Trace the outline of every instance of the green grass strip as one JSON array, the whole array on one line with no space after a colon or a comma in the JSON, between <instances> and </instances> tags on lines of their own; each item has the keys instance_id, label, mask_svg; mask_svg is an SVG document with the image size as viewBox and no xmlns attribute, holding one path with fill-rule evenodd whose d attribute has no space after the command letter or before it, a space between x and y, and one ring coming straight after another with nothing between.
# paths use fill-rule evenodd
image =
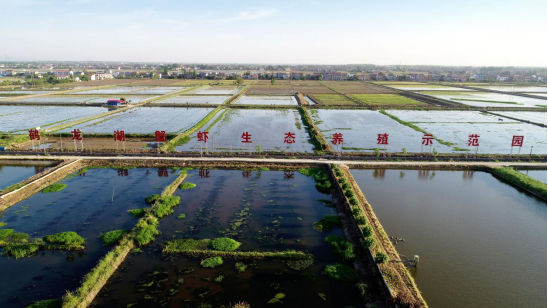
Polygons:
<instances>
[{"instance_id":1,"label":"green grass strip","mask_svg":"<svg viewBox=\"0 0 548 308\"><path fill-rule=\"evenodd\" d=\"M492 173L497 175L506 181L528 190L546 199L547 195L547 184L532 178L527 175L520 172L514 169L506 167L502 167L500 168L495 168L491 169Z\"/></svg>"}]
</instances>

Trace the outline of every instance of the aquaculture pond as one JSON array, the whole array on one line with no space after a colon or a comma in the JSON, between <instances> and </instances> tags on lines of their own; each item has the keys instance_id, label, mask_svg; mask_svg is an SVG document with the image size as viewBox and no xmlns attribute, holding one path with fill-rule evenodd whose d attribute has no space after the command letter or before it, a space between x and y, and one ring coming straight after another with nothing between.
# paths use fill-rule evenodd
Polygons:
<instances>
[{"instance_id":1,"label":"aquaculture pond","mask_svg":"<svg viewBox=\"0 0 548 308\"><path fill-rule=\"evenodd\" d=\"M189 93L196 94L202 94L213 95L211 94L221 95L234 94L236 93L241 89L237 87L225 87L221 86L215 87L208 86L206 87L197 89Z\"/></svg>"},{"instance_id":2,"label":"aquaculture pond","mask_svg":"<svg viewBox=\"0 0 548 308\"><path fill-rule=\"evenodd\" d=\"M546 307L546 248L547 232L546 218L547 212L546 203L499 180L488 173L476 171L392 170L350 170L388 235L406 239L395 246L399 253L411 259L417 254L421 258L418 267L410 270L429 307Z\"/></svg>"},{"instance_id":3,"label":"aquaculture pond","mask_svg":"<svg viewBox=\"0 0 548 308\"><path fill-rule=\"evenodd\" d=\"M548 120L547 113L545 112L502 112L496 111L496 114L500 114L501 115L532 122L546 125L548 124Z\"/></svg>"},{"instance_id":4,"label":"aquaculture pond","mask_svg":"<svg viewBox=\"0 0 548 308\"><path fill-rule=\"evenodd\" d=\"M137 91L131 92L133 94L153 94L162 95L184 90L186 88L181 86L182 87L154 87L142 89Z\"/></svg>"},{"instance_id":5,"label":"aquaculture pond","mask_svg":"<svg viewBox=\"0 0 548 308\"><path fill-rule=\"evenodd\" d=\"M547 183L547 170L534 170L522 169L518 169L518 171L529 176L534 179L535 179L544 183Z\"/></svg>"},{"instance_id":6,"label":"aquaculture pond","mask_svg":"<svg viewBox=\"0 0 548 308\"><path fill-rule=\"evenodd\" d=\"M0 131L7 132L25 132L29 129L39 127L46 129L51 126L104 113L108 112L107 108L97 107L67 107L45 106L0 106Z\"/></svg>"},{"instance_id":7,"label":"aquaculture pond","mask_svg":"<svg viewBox=\"0 0 548 308\"><path fill-rule=\"evenodd\" d=\"M478 88L508 92L537 92L546 93L547 91L547 87L545 86L484 86L478 85L480 86L474 86L472 87Z\"/></svg>"},{"instance_id":8,"label":"aquaculture pond","mask_svg":"<svg viewBox=\"0 0 548 308\"><path fill-rule=\"evenodd\" d=\"M546 154L547 138L547 132L546 128L510 119L504 118L500 121L501 117L494 115L477 112L467 111L420 111L398 110L387 110L388 113L413 124L441 139L455 144L455 146L472 151L476 151L475 147L468 147L469 136L473 134L479 136L479 147L477 147L478 153L510 154L510 151L516 155L519 151L522 155L531 153L531 146L533 154ZM511 149L513 135L524 136L523 144L523 148L516 147Z\"/></svg>"},{"instance_id":9,"label":"aquaculture pond","mask_svg":"<svg viewBox=\"0 0 548 308\"><path fill-rule=\"evenodd\" d=\"M76 128L87 134L102 134L107 133L112 134L114 130L124 130L126 134L130 133L137 134L154 134L157 130L169 133L177 133L186 130L198 122L214 109L210 108L184 108L162 107L139 107L130 109L101 118L74 126L63 130L60 132L69 132Z\"/></svg>"},{"instance_id":10,"label":"aquaculture pond","mask_svg":"<svg viewBox=\"0 0 548 308\"><path fill-rule=\"evenodd\" d=\"M261 151L311 152L314 150L314 146L310 142L309 136L302 122L299 112L292 109L276 110L254 109L227 109L218 114L199 130L209 132L207 143L199 142L197 136L198 132L194 133L186 144L181 145L177 147L177 151L200 151L200 147L212 151L259 151L258 145ZM294 139L290 138L288 140L295 143L283 143L288 132L293 133ZM242 143L244 140L241 135L248 132L251 143Z\"/></svg>"},{"instance_id":11,"label":"aquaculture pond","mask_svg":"<svg viewBox=\"0 0 548 308\"><path fill-rule=\"evenodd\" d=\"M278 296L285 307L358 307L359 302L355 288L330 279L321 273L327 265L337 262L324 238L328 235L344 236L340 229L335 228L328 232L321 232L313 229L312 224L321 220L323 215L336 213L334 208L327 207L321 199L331 200L330 195L317 192L313 179L295 172L273 171L213 170L190 170L185 182L194 183L196 187L185 190L178 190L175 195L181 197L181 204L174 209L174 213L160 221L159 229L161 233L151 245L144 247L142 253L130 255L96 298L97 307L148 307L155 306L178 307L217 307L238 302L247 302L253 307L268 307L267 303ZM198 240L219 238L230 237L242 243L238 251L284 251L290 249L309 252L314 258L313 264L300 270L292 269L284 262L253 259L235 259L223 256L223 264L214 268L205 268L200 265L201 258L175 254L162 253L162 244L168 241L189 238ZM237 265L243 272L236 270Z\"/></svg>"},{"instance_id":12,"label":"aquaculture pond","mask_svg":"<svg viewBox=\"0 0 548 308\"><path fill-rule=\"evenodd\" d=\"M421 152L421 147L423 134L397 122L377 111L365 110L337 110L311 109L310 111L314 121L328 141L332 143L334 134L342 134L343 142L342 146L344 151L372 151L376 148L389 152L401 152L403 148L410 152ZM450 147L440 144L435 139L432 146L439 152L445 152L450 151ZM388 146L378 144L379 134L384 134L388 134ZM341 151L341 145L332 145L333 149L337 151ZM424 147L424 151L430 151L429 147Z\"/></svg>"},{"instance_id":13,"label":"aquaculture pond","mask_svg":"<svg viewBox=\"0 0 548 308\"><path fill-rule=\"evenodd\" d=\"M14 102L21 103L28 103L61 104L91 103L102 103L106 104L107 100L114 99L120 99L122 95L112 94L108 96L104 96L76 95L66 95L60 96L54 95L41 97L25 98L24 96L20 99L18 99ZM142 101L151 99L157 97L152 95L142 95L138 96L134 95L123 95L123 96L128 102L133 104L138 103Z\"/></svg>"},{"instance_id":14,"label":"aquaculture pond","mask_svg":"<svg viewBox=\"0 0 548 308\"><path fill-rule=\"evenodd\" d=\"M440 91L424 91L420 94L428 95L457 102L463 104L472 106L483 107L537 107L540 105L546 105L546 100L526 97L516 95L497 93L473 91L460 91L456 92Z\"/></svg>"},{"instance_id":15,"label":"aquaculture pond","mask_svg":"<svg viewBox=\"0 0 548 308\"><path fill-rule=\"evenodd\" d=\"M223 96L205 95L203 96L178 96L159 101L157 103L174 104L221 104L225 102L231 96Z\"/></svg>"},{"instance_id":16,"label":"aquaculture pond","mask_svg":"<svg viewBox=\"0 0 548 308\"><path fill-rule=\"evenodd\" d=\"M81 94L126 94L144 90L148 89L146 88L148 87L137 86L133 87L121 86L117 86L117 87L88 90L80 91L74 93Z\"/></svg>"},{"instance_id":17,"label":"aquaculture pond","mask_svg":"<svg viewBox=\"0 0 548 308\"><path fill-rule=\"evenodd\" d=\"M41 165L34 166L30 165L0 165L0 191L12 185L20 182L32 176L45 170L50 168L49 166Z\"/></svg>"},{"instance_id":18,"label":"aquaculture pond","mask_svg":"<svg viewBox=\"0 0 548 308\"><path fill-rule=\"evenodd\" d=\"M248 96L244 95L232 104L255 105L298 105L297 99L293 96Z\"/></svg>"},{"instance_id":19,"label":"aquaculture pond","mask_svg":"<svg viewBox=\"0 0 548 308\"><path fill-rule=\"evenodd\" d=\"M85 250L69 252L48 250L39 252L36 256L18 259L0 255L0 267L2 271L2 277L11 277L0 281L0 307L25 307L34 301L52 298L59 298L68 290L77 289L80 280L111 247L103 247L99 234L118 229L131 229L137 221L127 210L146 207L144 198L152 194L160 192L163 187L170 184L175 178L174 173L166 170L140 168L123 170L107 169L90 169L85 173L70 176L60 182L67 187L61 191L46 193L40 192L0 213L0 222L8 224L2 228L8 228L20 232L28 233L33 239L61 232L74 231L86 239Z\"/></svg>"}]
</instances>

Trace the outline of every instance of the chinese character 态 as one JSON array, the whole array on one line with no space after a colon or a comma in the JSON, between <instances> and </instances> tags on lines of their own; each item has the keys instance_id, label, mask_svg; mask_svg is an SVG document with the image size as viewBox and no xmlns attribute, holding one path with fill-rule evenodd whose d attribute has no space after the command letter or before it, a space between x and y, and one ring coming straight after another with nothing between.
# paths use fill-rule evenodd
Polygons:
<instances>
[{"instance_id":1,"label":"chinese character \u6001","mask_svg":"<svg viewBox=\"0 0 548 308\"><path fill-rule=\"evenodd\" d=\"M284 143L291 144L295 143L295 134L290 132L286 133L285 132Z\"/></svg>"},{"instance_id":2,"label":"chinese character \u6001","mask_svg":"<svg viewBox=\"0 0 548 308\"><path fill-rule=\"evenodd\" d=\"M156 142L166 142L166 132L164 131L156 131L155 134Z\"/></svg>"},{"instance_id":3,"label":"chinese character \u6001","mask_svg":"<svg viewBox=\"0 0 548 308\"><path fill-rule=\"evenodd\" d=\"M122 129L121 131L117 130L115 131L114 132L114 141L125 141L125 133Z\"/></svg>"},{"instance_id":4,"label":"chinese character \u6001","mask_svg":"<svg viewBox=\"0 0 548 308\"><path fill-rule=\"evenodd\" d=\"M469 146L475 146L475 147L479 146L479 138L480 136L476 134L471 134L470 136L469 134L468 145Z\"/></svg>"},{"instance_id":5,"label":"chinese character \u6001","mask_svg":"<svg viewBox=\"0 0 548 308\"><path fill-rule=\"evenodd\" d=\"M427 145L425 146L432 145L433 143L433 139L434 139L433 135L429 134L424 134L422 138L422 145Z\"/></svg>"},{"instance_id":6,"label":"chinese character \u6001","mask_svg":"<svg viewBox=\"0 0 548 308\"><path fill-rule=\"evenodd\" d=\"M252 143L251 138L252 135L250 134L246 131L247 132L242 133L242 137L241 135L242 141L240 142L245 143Z\"/></svg>"},{"instance_id":7,"label":"chinese character \u6001","mask_svg":"<svg viewBox=\"0 0 548 308\"><path fill-rule=\"evenodd\" d=\"M208 132L204 132L200 131L197 134L197 138L198 140L196 141L201 142L207 143L207 139L209 138L208 136Z\"/></svg>"},{"instance_id":8,"label":"chinese character \u6001","mask_svg":"<svg viewBox=\"0 0 548 308\"><path fill-rule=\"evenodd\" d=\"M333 138L332 143L336 145L338 144L342 144L344 140L343 138L343 134L341 133L335 133L334 135L333 133Z\"/></svg>"},{"instance_id":9,"label":"chinese character \u6001","mask_svg":"<svg viewBox=\"0 0 548 308\"><path fill-rule=\"evenodd\" d=\"M79 129L75 129L71 132L73 135L72 140L78 140L78 141L82 140L81 131Z\"/></svg>"},{"instance_id":10,"label":"chinese character \u6001","mask_svg":"<svg viewBox=\"0 0 548 308\"><path fill-rule=\"evenodd\" d=\"M30 128L29 133L30 140L41 140L40 135L40 133L38 129L31 129Z\"/></svg>"},{"instance_id":11,"label":"chinese character \u6001","mask_svg":"<svg viewBox=\"0 0 548 308\"><path fill-rule=\"evenodd\" d=\"M521 147L523 146L524 136L520 136L514 135L512 141L512 147L516 146Z\"/></svg>"},{"instance_id":12,"label":"chinese character \u6001","mask_svg":"<svg viewBox=\"0 0 548 308\"><path fill-rule=\"evenodd\" d=\"M385 134L378 134L377 143L379 145L388 145L388 134L384 133Z\"/></svg>"}]
</instances>

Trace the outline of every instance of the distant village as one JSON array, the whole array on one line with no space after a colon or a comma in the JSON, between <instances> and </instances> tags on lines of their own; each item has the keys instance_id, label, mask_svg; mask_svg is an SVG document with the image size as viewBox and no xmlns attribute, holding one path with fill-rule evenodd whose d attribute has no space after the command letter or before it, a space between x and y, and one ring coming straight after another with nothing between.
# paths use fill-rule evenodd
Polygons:
<instances>
[{"instance_id":1,"label":"distant village","mask_svg":"<svg viewBox=\"0 0 548 308\"><path fill-rule=\"evenodd\" d=\"M294 65L290 66L278 65L217 65L203 64L185 65L181 64L133 63L129 64L117 63L85 63L81 62L53 63L25 62L0 62L0 77L19 77L23 81L29 78L47 78L57 80L61 82L73 82L121 78L205 79L216 80L241 78L251 80L267 79L294 80L319 80L342 81L348 80L371 81L463 82L502 82L547 83L546 68L516 67L458 67L436 66L400 66L356 65Z\"/></svg>"}]
</instances>

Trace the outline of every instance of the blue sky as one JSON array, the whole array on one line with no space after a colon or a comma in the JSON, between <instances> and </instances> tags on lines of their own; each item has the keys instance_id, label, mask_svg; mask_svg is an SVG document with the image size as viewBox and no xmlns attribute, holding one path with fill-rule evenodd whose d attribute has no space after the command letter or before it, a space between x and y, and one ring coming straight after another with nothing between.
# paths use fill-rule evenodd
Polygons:
<instances>
[{"instance_id":1,"label":"blue sky","mask_svg":"<svg viewBox=\"0 0 548 308\"><path fill-rule=\"evenodd\" d=\"M547 0L451 1L324 1L320 0L298 1L233 1L223 0L201 1L126 1L74 0L56 1L22 0L10 1L0 0L0 59L49 60L146 61L163 62L258 63L306 63L329 64L354 63L394 64L546 66L546 57L548 53Z\"/></svg>"}]
</instances>

